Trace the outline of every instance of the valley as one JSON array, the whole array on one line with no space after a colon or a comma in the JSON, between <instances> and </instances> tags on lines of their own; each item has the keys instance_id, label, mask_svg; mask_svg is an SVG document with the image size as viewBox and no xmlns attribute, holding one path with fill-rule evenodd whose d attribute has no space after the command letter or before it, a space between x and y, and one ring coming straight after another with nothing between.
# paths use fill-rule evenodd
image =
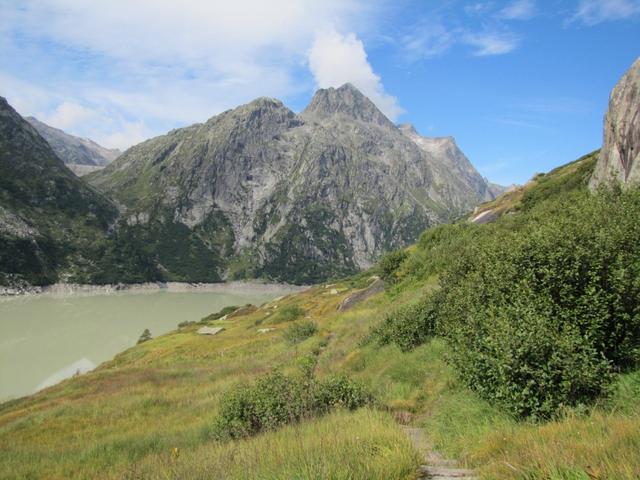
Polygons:
<instances>
[{"instance_id":1,"label":"valley","mask_svg":"<svg viewBox=\"0 0 640 480\"><path fill-rule=\"evenodd\" d=\"M457 2L336 2L208 2L109 3L49 1L2 6L0 96L0 479L301 480L637 480L640 475L640 64L635 41L640 10L637 0L606 2L581 1L558 12L535 0L461 4Z\"/></svg>"}]
</instances>

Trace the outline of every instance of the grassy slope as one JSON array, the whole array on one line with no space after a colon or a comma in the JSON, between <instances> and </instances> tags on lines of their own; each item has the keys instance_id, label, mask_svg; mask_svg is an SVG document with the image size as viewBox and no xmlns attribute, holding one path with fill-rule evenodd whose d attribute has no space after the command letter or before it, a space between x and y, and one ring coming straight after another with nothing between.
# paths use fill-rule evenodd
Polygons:
<instances>
[{"instance_id":1,"label":"grassy slope","mask_svg":"<svg viewBox=\"0 0 640 480\"><path fill-rule=\"evenodd\" d=\"M347 312L338 314L336 307L353 289L366 283L366 275L328 287L320 286L262 307L256 311L212 324L225 326L226 330L214 338L195 335L196 325L163 336L127 350L92 373L73 378L33 396L0 405L0 478L407 478L411 478L419 458L396 424L397 419L424 426L437 448L477 469L484 478L542 478L569 479L640 478L640 373L620 377L611 399L587 412L568 411L563 418L540 425L516 422L461 386L445 361L446 345L439 339L404 354L397 347L363 344L362 339L390 308L419 298L425 291L437 287L437 281L405 282ZM246 382L277 367L290 372L305 354L318 355L318 376L340 370L368 384L378 400L378 409L341 412L245 440L223 444L210 441L207 434L221 394L237 382ZM318 325L319 333L292 348L282 337L288 323L270 324L270 318L287 305L299 305ZM545 184L552 194L563 189L557 175L547 174ZM276 330L261 335L257 330L268 326ZM589 159L567 168L583 167Z\"/></svg>"}]
</instances>

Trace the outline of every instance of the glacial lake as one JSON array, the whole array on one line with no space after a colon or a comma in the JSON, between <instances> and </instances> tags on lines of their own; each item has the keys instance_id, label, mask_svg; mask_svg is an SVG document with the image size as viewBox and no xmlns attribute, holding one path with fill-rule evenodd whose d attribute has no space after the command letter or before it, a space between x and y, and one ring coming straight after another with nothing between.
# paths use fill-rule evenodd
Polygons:
<instances>
[{"instance_id":1,"label":"glacial lake","mask_svg":"<svg viewBox=\"0 0 640 480\"><path fill-rule=\"evenodd\" d=\"M196 291L180 292L157 290L149 292L130 291L111 293L70 293L62 295L46 294L18 297L0 297L0 402L29 394L57 383L79 371L86 372L135 344L144 329L148 328L154 337L175 329L181 321L196 321L229 305L260 304L296 290L285 285L245 285L217 286L213 291Z\"/></svg>"}]
</instances>

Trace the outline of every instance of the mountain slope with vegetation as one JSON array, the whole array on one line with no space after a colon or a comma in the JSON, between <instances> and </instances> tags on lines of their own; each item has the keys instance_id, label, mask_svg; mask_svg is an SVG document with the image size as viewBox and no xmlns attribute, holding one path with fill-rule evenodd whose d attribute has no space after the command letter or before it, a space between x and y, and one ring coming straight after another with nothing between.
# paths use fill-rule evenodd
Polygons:
<instances>
[{"instance_id":1,"label":"mountain slope with vegetation","mask_svg":"<svg viewBox=\"0 0 640 480\"><path fill-rule=\"evenodd\" d=\"M108 227L117 217L117 209L108 199L74 175L55 154L49 145L4 99L0 97L0 284L27 282L38 285L54 282L64 276L83 275L83 270L92 268L92 261L88 253L94 243L105 237Z\"/></svg>"},{"instance_id":2,"label":"mountain slope with vegetation","mask_svg":"<svg viewBox=\"0 0 640 480\"><path fill-rule=\"evenodd\" d=\"M0 405L0 476L8 478L355 478L416 479L420 457L397 423L423 427L433 447L473 469L483 479L558 479L607 478L634 479L640 475L640 406L638 266L637 226L632 222L640 207L640 191L590 193L587 186L596 158L592 155L535 179L518 201L500 198L513 204L511 211L490 224L478 225L466 221L427 230L416 245L384 257L374 269L333 284L321 285L237 314L213 315L201 322L225 329L214 337L198 335L199 323L185 324L178 330L135 346L93 371L31 396ZM386 279L386 291L366 298L374 274ZM350 297L366 299L360 303L346 301Z\"/></svg>"},{"instance_id":3,"label":"mountain slope with vegetation","mask_svg":"<svg viewBox=\"0 0 640 480\"><path fill-rule=\"evenodd\" d=\"M145 243L170 280L193 280L187 264L202 263L202 280L261 277L297 283L310 283L348 274L370 267L383 252L413 243L423 229L453 219L494 196L493 191L455 145L440 150L420 147L421 136L409 137L390 122L369 99L349 83L337 89L319 90L305 110L298 116L275 99L262 98L211 118L207 122L178 129L131 148L105 169L89 176L88 181L127 208L123 218L133 235Z\"/></svg>"}]
</instances>

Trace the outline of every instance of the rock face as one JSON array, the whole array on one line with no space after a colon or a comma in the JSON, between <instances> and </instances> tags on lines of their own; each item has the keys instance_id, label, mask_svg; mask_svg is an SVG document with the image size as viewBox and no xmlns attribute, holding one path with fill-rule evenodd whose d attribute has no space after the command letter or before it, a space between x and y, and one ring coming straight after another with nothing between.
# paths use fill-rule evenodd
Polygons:
<instances>
[{"instance_id":1,"label":"rock face","mask_svg":"<svg viewBox=\"0 0 640 480\"><path fill-rule=\"evenodd\" d=\"M4 98L0 97L0 284L18 284L25 281L34 284L52 283L58 279L59 272L72 265L89 264L84 255L84 242L95 243L105 235L109 224L117 216L117 211L111 202L73 174L55 154L48 143L7 102Z\"/></svg>"},{"instance_id":2,"label":"rock face","mask_svg":"<svg viewBox=\"0 0 640 480\"><path fill-rule=\"evenodd\" d=\"M610 96L609 107L605 118L604 133L604 143L590 185L593 189L602 184L620 183L623 185L640 184L640 58L638 58L614 88Z\"/></svg>"},{"instance_id":3,"label":"rock face","mask_svg":"<svg viewBox=\"0 0 640 480\"><path fill-rule=\"evenodd\" d=\"M40 121L33 117L27 117L25 118L49 144L58 157L68 166L81 166L104 167L122 153L116 149L108 149L99 145L91 140L74 136L67 133L61 130L50 126ZM89 172L78 167L77 171L82 174Z\"/></svg>"},{"instance_id":4,"label":"rock face","mask_svg":"<svg viewBox=\"0 0 640 480\"><path fill-rule=\"evenodd\" d=\"M412 243L425 228L453 218L494 197L489 184L475 170L451 138L429 139L396 127L370 101L349 83L337 89L319 90L305 110L297 116L279 101L264 97L211 118L208 122L178 129L130 148L104 170L88 175L87 180L123 205L125 222L147 244L170 279L187 279L187 263L200 266L205 280L248 277L262 277L299 283L310 283L370 266L382 252Z\"/></svg>"}]
</instances>

